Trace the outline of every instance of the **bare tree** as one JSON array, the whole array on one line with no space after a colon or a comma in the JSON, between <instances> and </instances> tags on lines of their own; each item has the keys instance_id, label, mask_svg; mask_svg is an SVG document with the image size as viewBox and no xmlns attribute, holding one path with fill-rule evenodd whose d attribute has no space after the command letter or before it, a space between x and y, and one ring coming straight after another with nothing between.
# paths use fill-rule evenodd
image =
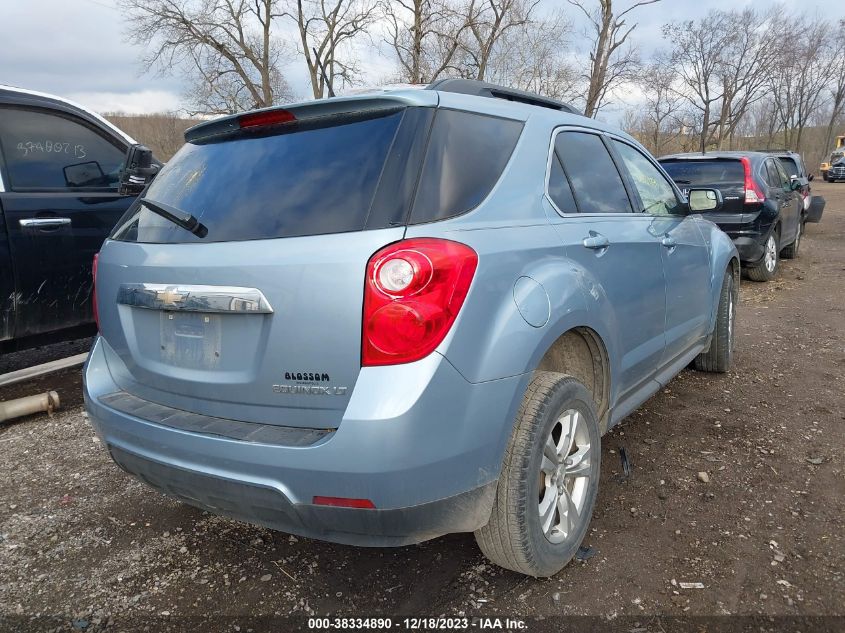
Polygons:
<instances>
[{"instance_id":1,"label":"bare tree","mask_svg":"<svg viewBox=\"0 0 845 633\"><path fill-rule=\"evenodd\" d=\"M683 101L676 90L677 75L665 53L659 52L648 66L644 69L637 82L643 91L644 103L639 114L638 121L641 135L646 137L640 141L649 141L645 144L656 155L662 154L667 143L680 133L682 125L681 113Z\"/></svg>"},{"instance_id":2,"label":"bare tree","mask_svg":"<svg viewBox=\"0 0 845 633\"><path fill-rule=\"evenodd\" d=\"M299 35L302 55L306 61L314 98L322 98L332 91L338 78L343 86L354 83L360 74L360 70L348 45L354 40L366 34L376 17L376 4L367 0L296 0L288 15L296 24Z\"/></svg>"},{"instance_id":3,"label":"bare tree","mask_svg":"<svg viewBox=\"0 0 845 633\"><path fill-rule=\"evenodd\" d=\"M828 88L829 93L830 110L825 132L825 152L832 142L834 126L841 121L845 104L845 20L840 20L824 63L828 65L830 76L830 82Z\"/></svg>"},{"instance_id":4,"label":"bare tree","mask_svg":"<svg viewBox=\"0 0 845 633\"><path fill-rule=\"evenodd\" d=\"M593 41L590 53L590 68L585 106L585 116L594 117L606 102L607 95L611 89L620 83L630 79L638 61L635 51L630 47L624 47L630 35L638 24L628 26L625 17L638 7L656 3L660 0L639 0L615 16L613 10L613 0L597 0L598 7L591 9L586 5L594 0L568 0L570 4L581 10L590 22L593 35Z\"/></svg>"},{"instance_id":5,"label":"bare tree","mask_svg":"<svg viewBox=\"0 0 845 633\"><path fill-rule=\"evenodd\" d=\"M468 26L465 16L448 0L381 0L381 9L386 23L387 41L400 66L399 81L416 84L432 82L448 71L457 72L457 67L452 63L461 44L461 38Z\"/></svg>"},{"instance_id":6,"label":"bare tree","mask_svg":"<svg viewBox=\"0 0 845 633\"><path fill-rule=\"evenodd\" d=\"M789 33L793 36L789 46L783 48L771 77L770 89L787 146L800 152L802 147L802 138L805 127L825 103L825 90L831 77L831 68L824 62L827 52L832 45L830 23L818 17L812 19L803 16L789 20Z\"/></svg>"},{"instance_id":7,"label":"bare tree","mask_svg":"<svg viewBox=\"0 0 845 633\"><path fill-rule=\"evenodd\" d=\"M671 64L676 68L681 85L679 92L695 112L699 131L699 150L703 152L712 138L714 125L718 123L718 110L724 95L723 73L724 65L724 52L730 44L730 35L728 29L728 17L724 12L712 11L698 22L689 21L666 24L663 28L664 37L673 43L671 58Z\"/></svg>"},{"instance_id":8,"label":"bare tree","mask_svg":"<svg viewBox=\"0 0 845 633\"><path fill-rule=\"evenodd\" d=\"M481 80L486 78L491 58L495 54L497 45L510 31L532 23L533 14L540 0L471 0L465 9L466 32L461 47L462 57L461 72L466 77Z\"/></svg>"},{"instance_id":9,"label":"bare tree","mask_svg":"<svg viewBox=\"0 0 845 633\"><path fill-rule=\"evenodd\" d=\"M196 113L228 113L245 109L268 106L290 97L290 90L279 67L283 49L281 43L272 35L272 21L280 15L279 0L121 0L121 5L129 15L129 37L135 44L152 45L151 51L143 61L149 66L157 65L162 72L171 73L185 70L199 88L188 95Z\"/></svg>"},{"instance_id":10,"label":"bare tree","mask_svg":"<svg viewBox=\"0 0 845 633\"><path fill-rule=\"evenodd\" d=\"M555 99L572 100L578 98L578 73L566 55L569 45L571 26L562 12L540 19L534 18L504 33L497 44L489 61L485 76L492 82L542 94Z\"/></svg>"},{"instance_id":11,"label":"bare tree","mask_svg":"<svg viewBox=\"0 0 845 633\"><path fill-rule=\"evenodd\" d=\"M724 24L728 35L726 45L722 50L719 73L722 85L722 101L717 125L714 132L719 149L723 149L726 140L732 142L734 132L751 105L766 95L764 90L777 56L780 31L778 27L782 19L778 14L779 7L762 15L753 9L747 8L740 12L736 11L725 14Z\"/></svg>"}]
</instances>

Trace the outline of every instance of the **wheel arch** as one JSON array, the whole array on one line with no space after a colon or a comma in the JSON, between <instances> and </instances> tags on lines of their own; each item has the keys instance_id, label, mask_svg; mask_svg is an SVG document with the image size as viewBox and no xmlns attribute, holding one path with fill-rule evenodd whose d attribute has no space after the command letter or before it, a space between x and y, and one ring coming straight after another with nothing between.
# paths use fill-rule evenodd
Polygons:
<instances>
[{"instance_id":1,"label":"wheel arch","mask_svg":"<svg viewBox=\"0 0 845 633\"><path fill-rule=\"evenodd\" d=\"M555 339L542 355L535 369L539 371L549 371L571 375L582 383L592 395L599 418L600 433L604 434L608 429L611 387L611 371L607 348L603 340L595 330L586 326L577 326L567 330Z\"/></svg>"}]
</instances>

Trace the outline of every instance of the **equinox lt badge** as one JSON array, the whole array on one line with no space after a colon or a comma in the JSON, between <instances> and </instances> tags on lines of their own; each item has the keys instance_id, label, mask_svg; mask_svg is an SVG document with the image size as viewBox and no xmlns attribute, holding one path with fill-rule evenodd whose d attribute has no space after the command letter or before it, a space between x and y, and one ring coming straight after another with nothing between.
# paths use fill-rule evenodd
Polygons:
<instances>
[{"instance_id":1,"label":"equinox lt badge","mask_svg":"<svg viewBox=\"0 0 845 633\"><path fill-rule=\"evenodd\" d=\"M274 393L288 394L317 395L344 395L348 392L348 387L327 386L313 385L287 385L275 384L271 386Z\"/></svg>"}]
</instances>

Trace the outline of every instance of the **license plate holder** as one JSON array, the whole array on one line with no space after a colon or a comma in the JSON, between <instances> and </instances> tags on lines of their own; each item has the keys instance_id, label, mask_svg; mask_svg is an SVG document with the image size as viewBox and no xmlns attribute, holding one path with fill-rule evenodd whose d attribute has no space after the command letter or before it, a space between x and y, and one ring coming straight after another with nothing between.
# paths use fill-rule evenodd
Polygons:
<instances>
[{"instance_id":1,"label":"license plate holder","mask_svg":"<svg viewBox=\"0 0 845 633\"><path fill-rule=\"evenodd\" d=\"M217 314L196 312L162 311L160 319L160 339L162 360L171 365L191 369L213 369L219 366L222 353L222 339L221 316Z\"/></svg>"}]
</instances>

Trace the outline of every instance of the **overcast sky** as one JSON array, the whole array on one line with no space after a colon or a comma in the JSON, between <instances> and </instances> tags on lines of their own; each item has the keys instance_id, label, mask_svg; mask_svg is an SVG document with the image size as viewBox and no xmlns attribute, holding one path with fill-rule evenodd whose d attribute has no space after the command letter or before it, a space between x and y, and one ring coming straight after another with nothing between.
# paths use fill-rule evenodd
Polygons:
<instances>
[{"instance_id":1,"label":"overcast sky","mask_svg":"<svg viewBox=\"0 0 845 633\"><path fill-rule=\"evenodd\" d=\"M145 49L126 43L125 22L114 0L0 0L2 15L0 24L0 84L8 84L57 94L77 101L97 111L149 112L180 109L185 88L182 78L144 73L138 61ZM697 18L714 8L723 9L740 8L749 4L761 9L776 3L765 0L664 0L657 4L640 8L635 15L639 25L636 32L636 44L646 53L662 45L660 27L665 21ZM826 0L785 0L787 9L815 12L834 20L845 16L845 2ZM305 98L309 91L303 64L295 62L288 70L288 79L297 93ZM367 58L378 60L365 67L374 81L388 72L387 61L370 51ZM543 0L546 7L569 6L564 0ZM617 0L622 8L629 6L631 0ZM574 20L578 16L570 7L569 13Z\"/></svg>"}]
</instances>

